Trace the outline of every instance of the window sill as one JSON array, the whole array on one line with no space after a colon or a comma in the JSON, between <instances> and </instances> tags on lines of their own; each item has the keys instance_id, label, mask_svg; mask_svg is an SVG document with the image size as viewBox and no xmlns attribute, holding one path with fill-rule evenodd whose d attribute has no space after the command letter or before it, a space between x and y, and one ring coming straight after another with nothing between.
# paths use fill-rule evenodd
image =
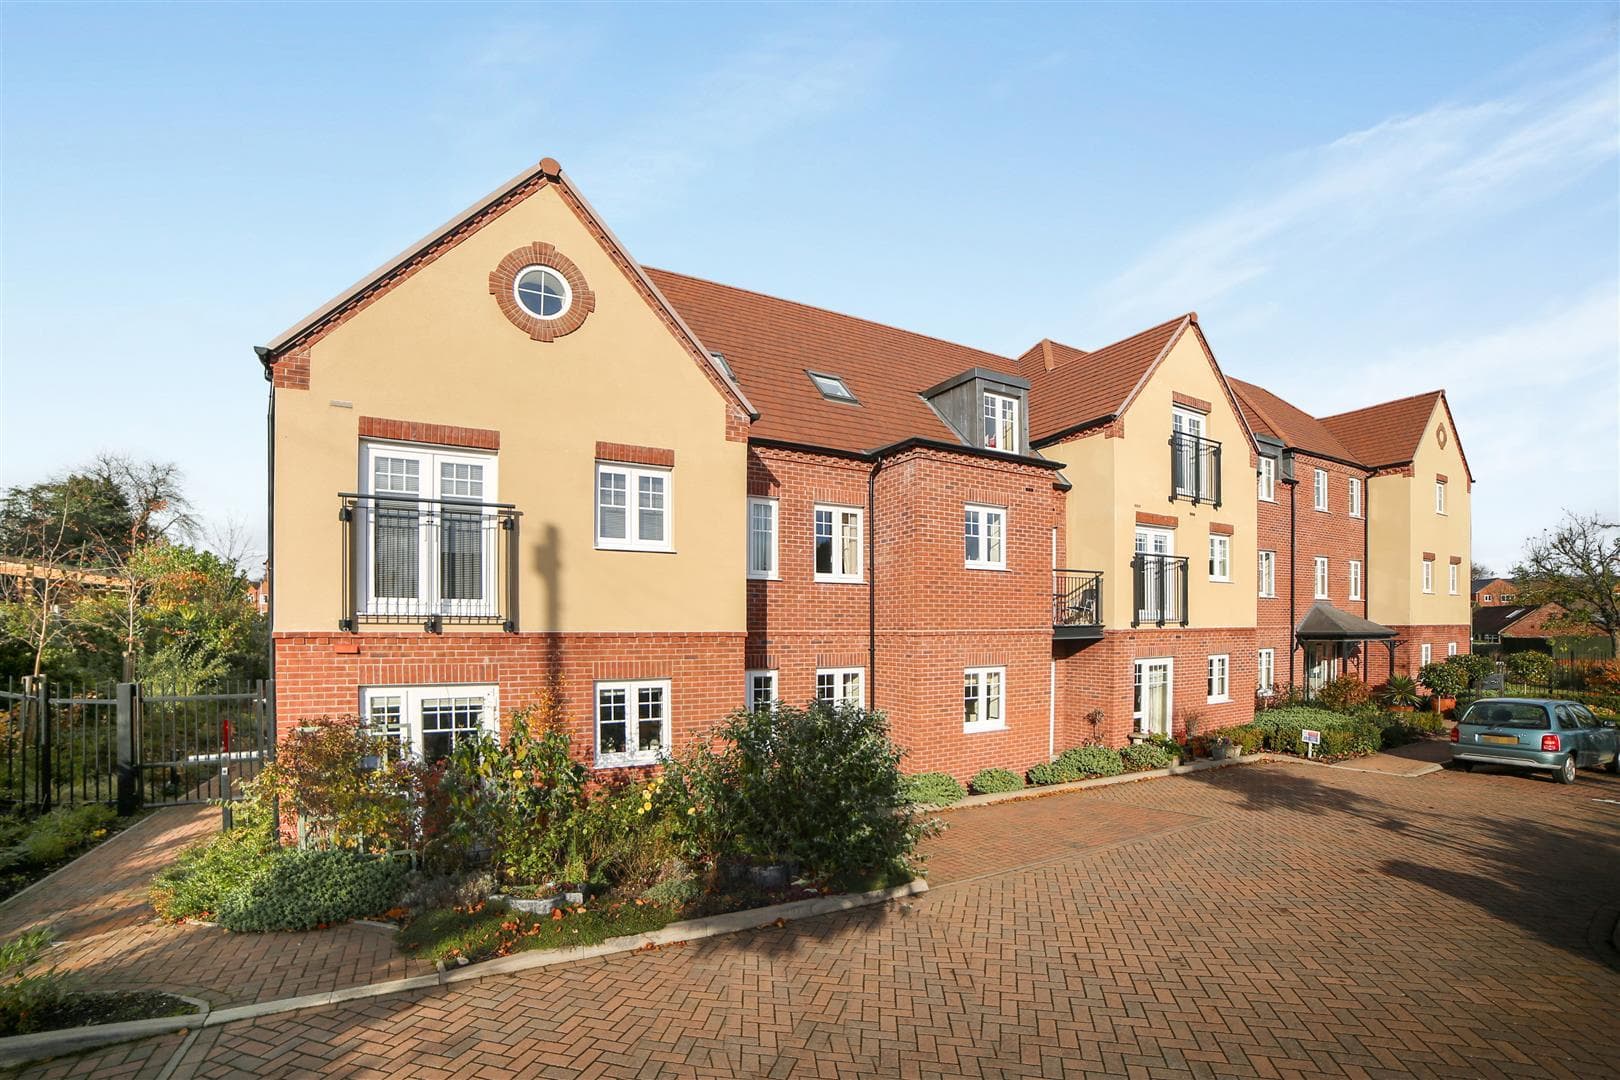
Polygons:
<instances>
[{"instance_id":1,"label":"window sill","mask_svg":"<svg viewBox=\"0 0 1620 1080\"><path fill-rule=\"evenodd\" d=\"M599 770L623 768L645 768L657 766L663 763L663 759L659 757L646 758L642 757L629 757L616 755L608 758L597 758L593 767Z\"/></svg>"},{"instance_id":2,"label":"window sill","mask_svg":"<svg viewBox=\"0 0 1620 1080\"><path fill-rule=\"evenodd\" d=\"M972 726L964 725L963 734L967 735L983 733L987 733L1004 732L1009 730L1007 724L1003 723L996 726Z\"/></svg>"},{"instance_id":3,"label":"window sill","mask_svg":"<svg viewBox=\"0 0 1620 1080\"><path fill-rule=\"evenodd\" d=\"M751 581L776 581L780 580L780 574L774 574L764 575L762 574L746 574L746 580Z\"/></svg>"},{"instance_id":4,"label":"window sill","mask_svg":"<svg viewBox=\"0 0 1620 1080\"><path fill-rule=\"evenodd\" d=\"M1231 699L1229 695L1225 696L1211 697L1206 697L1206 704L1221 704L1230 703Z\"/></svg>"},{"instance_id":5,"label":"window sill","mask_svg":"<svg viewBox=\"0 0 1620 1080\"><path fill-rule=\"evenodd\" d=\"M1224 584L1232 584L1234 580L1229 577L1225 578L1212 577L1208 578L1209 583Z\"/></svg>"},{"instance_id":6,"label":"window sill","mask_svg":"<svg viewBox=\"0 0 1620 1080\"><path fill-rule=\"evenodd\" d=\"M599 541L595 545L595 550L602 551L609 551L675 554L676 550L672 547L667 546L661 547L624 545L618 544L605 544Z\"/></svg>"},{"instance_id":7,"label":"window sill","mask_svg":"<svg viewBox=\"0 0 1620 1080\"><path fill-rule=\"evenodd\" d=\"M815 583L838 584L853 584L860 585L865 584L865 579L861 577L835 576L816 574L813 579Z\"/></svg>"},{"instance_id":8,"label":"window sill","mask_svg":"<svg viewBox=\"0 0 1620 1080\"><path fill-rule=\"evenodd\" d=\"M1005 564L1000 565L965 562L964 567L969 570L1000 572L1008 572L1008 568Z\"/></svg>"}]
</instances>

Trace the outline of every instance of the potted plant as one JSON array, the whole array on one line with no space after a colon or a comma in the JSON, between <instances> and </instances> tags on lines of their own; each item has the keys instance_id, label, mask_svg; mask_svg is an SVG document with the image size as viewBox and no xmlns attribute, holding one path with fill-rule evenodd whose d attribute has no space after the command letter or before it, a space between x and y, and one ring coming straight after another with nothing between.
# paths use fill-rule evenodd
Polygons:
<instances>
[{"instance_id":1,"label":"potted plant","mask_svg":"<svg viewBox=\"0 0 1620 1080\"><path fill-rule=\"evenodd\" d=\"M1392 677L1378 689L1378 699L1381 705L1393 712L1413 712L1422 700L1416 681L1409 676L1397 675Z\"/></svg>"},{"instance_id":2,"label":"potted plant","mask_svg":"<svg viewBox=\"0 0 1620 1080\"><path fill-rule=\"evenodd\" d=\"M1436 713L1455 708L1457 694L1466 687L1467 675L1457 664L1438 661L1423 666L1419 672L1418 680L1430 693L1430 703Z\"/></svg>"}]
</instances>

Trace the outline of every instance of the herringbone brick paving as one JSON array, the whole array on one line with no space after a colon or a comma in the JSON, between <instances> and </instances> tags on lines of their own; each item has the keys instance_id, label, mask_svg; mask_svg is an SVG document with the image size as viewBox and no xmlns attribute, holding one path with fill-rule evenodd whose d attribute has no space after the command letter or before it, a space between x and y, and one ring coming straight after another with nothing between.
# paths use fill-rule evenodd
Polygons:
<instances>
[{"instance_id":1,"label":"herringbone brick paving","mask_svg":"<svg viewBox=\"0 0 1620 1080\"><path fill-rule=\"evenodd\" d=\"M1606 940L1620 901L1620 805L1620 780L1586 773L1573 788L1507 774L1442 772L1415 779L1269 763L963 811L933 847L935 890L916 900L701 943L203 1031L179 1058L136 1044L33 1069L35 1076L155 1075L173 1063L175 1076L641 1076L1164 1077L1620 1077L1620 1044L1612 1037L1620 991L1620 958ZM1136 839L1119 834L1132 813L1143 823Z\"/></svg>"}]
</instances>

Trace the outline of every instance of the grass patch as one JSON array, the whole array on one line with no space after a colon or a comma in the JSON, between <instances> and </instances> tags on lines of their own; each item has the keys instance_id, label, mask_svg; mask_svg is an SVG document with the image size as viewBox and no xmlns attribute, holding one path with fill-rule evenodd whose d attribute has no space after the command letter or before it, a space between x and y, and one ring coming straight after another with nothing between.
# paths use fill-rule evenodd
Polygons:
<instances>
[{"instance_id":1,"label":"grass patch","mask_svg":"<svg viewBox=\"0 0 1620 1080\"><path fill-rule=\"evenodd\" d=\"M468 909L438 909L416 918L399 932L397 942L402 950L429 961L474 962L521 951L597 944L609 938L654 931L681 917L681 912L673 907L648 901L629 901L570 908L559 917L533 915L509 910L504 904L492 903Z\"/></svg>"}]
</instances>

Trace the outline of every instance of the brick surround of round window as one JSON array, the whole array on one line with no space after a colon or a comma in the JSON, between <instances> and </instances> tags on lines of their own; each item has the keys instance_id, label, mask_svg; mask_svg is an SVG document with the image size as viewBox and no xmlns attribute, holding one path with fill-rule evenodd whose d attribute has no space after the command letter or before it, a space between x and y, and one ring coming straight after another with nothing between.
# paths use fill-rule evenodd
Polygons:
<instances>
[{"instance_id":1,"label":"brick surround of round window","mask_svg":"<svg viewBox=\"0 0 1620 1080\"><path fill-rule=\"evenodd\" d=\"M548 243L535 242L508 253L489 277L489 289L505 317L535 341L548 342L577 330L595 308L595 297L576 264ZM531 266L543 266L554 270L566 280L572 298L567 309L553 319L537 318L519 305L515 295L516 280L520 273Z\"/></svg>"}]
</instances>

